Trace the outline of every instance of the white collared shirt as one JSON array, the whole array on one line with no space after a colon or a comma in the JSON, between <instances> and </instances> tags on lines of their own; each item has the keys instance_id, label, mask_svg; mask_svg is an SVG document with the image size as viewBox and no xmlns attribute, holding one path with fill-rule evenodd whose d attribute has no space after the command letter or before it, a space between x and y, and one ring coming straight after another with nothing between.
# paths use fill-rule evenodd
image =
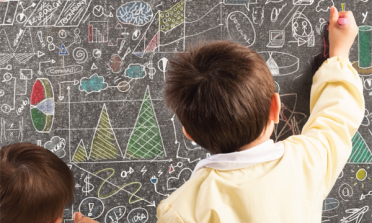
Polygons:
<instances>
[{"instance_id":1,"label":"white collared shirt","mask_svg":"<svg viewBox=\"0 0 372 223\"><path fill-rule=\"evenodd\" d=\"M241 151L223 154L216 154L209 157L198 162L193 172L194 175L198 169L205 167L211 168L219 170L231 170L244 168L264 162L270 161L278 159L282 157L284 153L284 147L282 142L273 143L275 142L270 139L258 145L248 149Z\"/></svg>"}]
</instances>

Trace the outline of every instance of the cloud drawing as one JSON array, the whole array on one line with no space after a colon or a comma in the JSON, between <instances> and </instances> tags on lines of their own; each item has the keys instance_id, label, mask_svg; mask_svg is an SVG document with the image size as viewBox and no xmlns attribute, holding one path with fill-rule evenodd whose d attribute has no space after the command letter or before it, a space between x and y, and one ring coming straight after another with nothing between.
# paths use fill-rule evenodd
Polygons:
<instances>
[{"instance_id":1,"label":"cloud drawing","mask_svg":"<svg viewBox=\"0 0 372 223\"><path fill-rule=\"evenodd\" d=\"M98 76L98 74L93 74L91 77L87 78L85 77L80 80L79 90L82 91L84 91L89 94L89 93L96 92L100 92L108 87L107 83L105 83L104 79L102 76Z\"/></svg>"}]
</instances>

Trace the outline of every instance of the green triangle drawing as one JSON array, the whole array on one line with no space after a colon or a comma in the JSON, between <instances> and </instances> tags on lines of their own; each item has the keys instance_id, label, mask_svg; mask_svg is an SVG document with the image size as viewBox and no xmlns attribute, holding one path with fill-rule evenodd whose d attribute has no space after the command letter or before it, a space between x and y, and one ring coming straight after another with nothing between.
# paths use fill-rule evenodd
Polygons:
<instances>
[{"instance_id":1,"label":"green triangle drawing","mask_svg":"<svg viewBox=\"0 0 372 223\"><path fill-rule=\"evenodd\" d=\"M352 139L352 151L351 155L348 160L348 163L353 163L357 164L362 163L372 163L372 154L368 147L368 146L365 141L361 134L358 132L356 132L356 133Z\"/></svg>"},{"instance_id":2,"label":"green triangle drawing","mask_svg":"<svg viewBox=\"0 0 372 223\"><path fill-rule=\"evenodd\" d=\"M87 161L88 157L86 149L82 139L81 139L73 156L72 159L73 162L82 162Z\"/></svg>"},{"instance_id":3,"label":"green triangle drawing","mask_svg":"<svg viewBox=\"0 0 372 223\"><path fill-rule=\"evenodd\" d=\"M149 87L147 87L134 128L130 137L126 151L125 158L132 159L151 159L162 158L166 156L160 131L155 113L153 107L149 90Z\"/></svg>"},{"instance_id":4,"label":"green triangle drawing","mask_svg":"<svg viewBox=\"0 0 372 223\"><path fill-rule=\"evenodd\" d=\"M120 148L117 142L117 140L112 128L105 104L104 104L102 109L95 133L92 141L89 159L93 161L116 160L120 156L122 157Z\"/></svg>"}]
</instances>

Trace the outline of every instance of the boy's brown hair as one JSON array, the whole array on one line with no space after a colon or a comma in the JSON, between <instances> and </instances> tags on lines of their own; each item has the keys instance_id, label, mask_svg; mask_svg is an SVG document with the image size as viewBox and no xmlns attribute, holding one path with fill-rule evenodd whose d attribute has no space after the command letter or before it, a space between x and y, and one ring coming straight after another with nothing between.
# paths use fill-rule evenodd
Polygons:
<instances>
[{"instance_id":1,"label":"boy's brown hair","mask_svg":"<svg viewBox=\"0 0 372 223\"><path fill-rule=\"evenodd\" d=\"M180 54L174 59L170 60L170 68L167 73L164 96L166 104L177 116L187 132L196 143L207 149L213 154L234 152L244 145L249 144L260 136L269 123L271 100L275 90L274 80L266 63L257 53L252 50L228 41L220 41L205 45L200 45L186 53Z\"/></svg>"},{"instance_id":2,"label":"boy's brown hair","mask_svg":"<svg viewBox=\"0 0 372 223\"><path fill-rule=\"evenodd\" d=\"M0 150L0 209L0 222L9 223L48 223L56 221L58 217L62 217L66 205L73 203L74 187L74 180L72 172L65 163L50 151L36 145L28 143L18 143L3 147Z\"/></svg>"}]
</instances>

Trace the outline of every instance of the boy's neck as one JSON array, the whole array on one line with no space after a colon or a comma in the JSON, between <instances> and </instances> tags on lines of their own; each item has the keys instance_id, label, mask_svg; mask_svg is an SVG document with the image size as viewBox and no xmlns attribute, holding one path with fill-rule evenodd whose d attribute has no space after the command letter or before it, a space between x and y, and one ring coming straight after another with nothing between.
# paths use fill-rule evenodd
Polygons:
<instances>
[{"instance_id":1,"label":"boy's neck","mask_svg":"<svg viewBox=\"0 0 372 223\"><path fill-rule=\"evenodd\" d=\"M274 128L274 122L271 122L267 127L265 131L261 134L261 136L252 142L241 147L240 147L238 151L243 151L249 149L265 142L270 139L271 136Z\"/></svg>"}]
</instances>

